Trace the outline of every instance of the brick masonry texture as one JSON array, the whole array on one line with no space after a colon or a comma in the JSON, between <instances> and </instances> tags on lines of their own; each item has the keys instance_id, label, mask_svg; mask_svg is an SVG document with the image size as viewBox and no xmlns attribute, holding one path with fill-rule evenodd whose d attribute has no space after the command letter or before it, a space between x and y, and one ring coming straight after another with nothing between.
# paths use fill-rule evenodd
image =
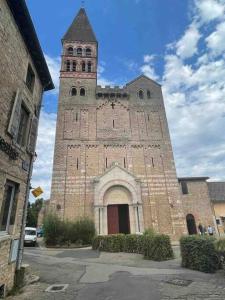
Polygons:
<instances>
[{"instance_id":1,"label":"brick masonry texture","mask_svg":"<svg viewBox=\"0 0 225 300\"><path fill-rule=\"evenodd\" d=\"M7 131L16 93L19 88L27 107L31 115L34 115L35 110L39 107L42 93L42 86L40 82L31 58L12 15L7 5L5 0L0 2L0 45L1 43L0 52L1 71L0 74L0 110L1 114L0 121L0 136L18 152L19 156L17 160L11 160L6 153L0 150L0 207L1 209L3 199L4 187L6 180L10 180L19 184L19 192L17 196L17 207L16 212L15 225L10 227L10 234L6 240L4 234L0 232L0 285L5 284L8 291L13 285L14 274L15 268L15 263L9 264L9 257L11 240L19 238L20 234L22 217L25 197L28 172L22 168L22 162L30 163L30 156L25 148L21 148L13 142ZM33 94L31 94L25 83L28 64L29 62L35 73L35 82Z\"/></svg>"},{"instance_id":2,"label":"brick masonry texture","mask_svg":"<svg viewBox=\"0 0 225 300\"><path fill-rule=\"evenodd\" d=\"M66 49L70 46L74 48L91 46L94 54L91 60L93 64L93 74L96 74L96 61L97 51L94 44L84 44L68 42L64 42L60 83L60 89L53 172L51 198L51 207L64 219L75 220L85 216L96 220L96 188L94 182L98 177L103 175L116 164L130 174L140 182L141 193L140 202L140 220L144 225L142 231L147 228L152 227L158 232L169 234L172 238L177 240L181 235L186 233L186 228L175 167L162 94L160 85L144 76L138 78L124 87L122 91L126 91L127 97L112 97L108 94L103 97L96 95L96 78L90 78L86 72L65 72ZM109 203L105 197L101 203L102 215L106 214L105 208ZM107 222L103 216L103 233L107 233ZM71 87L77 87L78 95L71 96ZM79 87L84 87L86 91L86 96L80 96ZM144 100L138 97L139 90L144 91ZM128 206L136 206L134 196ZM149 100L147 96L148 90L152 94ZM133 232L137 231L134 225ZM135 222L135 218L130 222ZM123 175L129 180L128 176Z\"/></svg>"}]
</instances>

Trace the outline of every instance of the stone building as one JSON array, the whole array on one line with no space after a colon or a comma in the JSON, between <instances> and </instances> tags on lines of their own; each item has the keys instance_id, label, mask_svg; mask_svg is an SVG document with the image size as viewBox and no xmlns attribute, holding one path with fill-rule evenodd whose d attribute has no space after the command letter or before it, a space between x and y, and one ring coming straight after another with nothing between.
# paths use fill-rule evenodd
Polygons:
<instances>
[{"instance_id":1,"label":"stone building","mask_svg":"<svg viewBox=\"0 0 225 300\"><path fill-rule=\"evenodd\" d=\"M217 234L217 228L213 208L209 191L208 185L214 183L207 183L208 177L188 177L186 178L178 178L180 186L181 197L182 201L183 209L186 220L187 228L189 234L196 234L199 232L198 227L199 223L206 228L210 225L214 228Z\"/></svg>"},{"instance_id":2,"label":"stone building","mask_svg":"<svg viewBox=\"0 0 225 300\"><path fill-rule=\"evenodd\" d=\"M220 235L224 235L225 233L225 182L208 182L208 185L209 193L215 217L218 230Z\"/></svg>"},{"instance_id":3,"label":"stone building","mask_svg":"<svg viewBox=\"0 0 225 300\"><path fill-rule=\"evenodd\" d=\"M41 105L42 93L54 87L30 16L24 0L17 1L11 0L0 0L0 63L1 67L0 78L0 111L1 115L0 120L0 297L13 286L15 269L23 246L20 242L22 234L21 230L25 217L26 197L29 193L29 181L32 170L32 164L35 152L35 147L38 121Z\"/></svg>"},{"instance_id":4,"label":"stone building","mask_svg":"<svg viewBox=\"0 0 225 300\"><path fill-rule=\"evenodd\" d=\"M95 221L96 229L99 234L118 233L141 233L146 228L152 227L158 232L169 234L175 240L187 232L182 205L179 186L175 168L173 154L161 88L159 84L147 77L142 75L121 87L102 87L97 85L98 43L85 11L82 7L62 40L62 63L60 75L60 88L52 185L50 204L56 211L61 218L75 220L85 216L91 218Z\"/></svg>"}]
</instances>

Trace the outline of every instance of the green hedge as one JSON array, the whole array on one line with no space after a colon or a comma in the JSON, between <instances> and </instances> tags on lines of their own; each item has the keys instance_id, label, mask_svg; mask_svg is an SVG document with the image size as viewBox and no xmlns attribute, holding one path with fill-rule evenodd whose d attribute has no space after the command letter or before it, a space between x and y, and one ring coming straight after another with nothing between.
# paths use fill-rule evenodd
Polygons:
<instances>
[{"instance_id":1,"label":"green hedge","mask_svg":"<svg viewBox=\"0 0 225 300\"><path fill-rule=\"evenodd\" d=\"M172 248L169 236L163 235L140 235L130 234L126 235L120 234L114 234L116 235L98 236L94 238L92 244L92 249L109 252L119 252L138 253L143 254L146 259L159 261L171 259L174 257Z\"/></svg>"},{"instance_id":2,"label":"green hedge","mask_svg":"<svg viewBox=\"0 0 225 300\"><path fill-rule=\"evenodd\" d=\"M149 236L145 236L144 243L144 255L145 259L148 259L156 261L163 261L171 259L175 258L174 257L172 247L169 236L162 234L155 234L157 235Z\"/></svg>"},{"instance_id":3,"label":"green hedge","mask_svg":"<svg viewBox=\"0 0 225 300\"><path fill-rule=\"evenodd\" d=\"M220 268L220 263L219 258L215 246L215 239L211 237L203 236L186 236L181 238L180 242L182 261L182 266L191 269L201 271L207 273L213 273Z\"/></svg>"},{"instance_id":4,"label":"green hedge","mask_svg":"<svg viewBox=\"0 0 225 300\"><path fill-rule=\"evenodd\" d=\"M71 244L82 245L86 245L91 244L93 239L95 235L95 227L93 221L88 219L82 219L76 222L64 221L60 220L58 216L54 214L50 214L45 217L44 222L43 228L44 234L44 239L47 246L70 246Z\"/></svg>"}]
</instances>

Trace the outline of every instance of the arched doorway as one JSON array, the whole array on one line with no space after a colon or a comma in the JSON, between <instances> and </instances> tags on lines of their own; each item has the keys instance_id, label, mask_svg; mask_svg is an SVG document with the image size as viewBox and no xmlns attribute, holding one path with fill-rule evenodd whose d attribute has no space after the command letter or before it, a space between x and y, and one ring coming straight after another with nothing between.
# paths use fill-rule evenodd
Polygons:
<instances>
[{"instance_id":1,"label":"arched doorway","mask_svg":"<svg viewBox=\"0 0 225 300\"><path fill-rule=\"evenodd\" d=\"M131 195L130 193L125 187L121 186L113 186L107 190L104 196L104 201L107 205L107 218L108 230L108 234L113 234L122 233L126 234L130 233L130 222L129 205L131 202Z\"/></svg>"},{"instance_id":2,"label":"arched doorway","mask_svg":"<svg viewBox=\"0 0 225 300\"><path fill-rule=\"evenodd\" d=\"M186 217L187 227L189 235L197 234L197 231L195 219L193 215L192 214L188 214Z\"/></svg>"}]
</instances>

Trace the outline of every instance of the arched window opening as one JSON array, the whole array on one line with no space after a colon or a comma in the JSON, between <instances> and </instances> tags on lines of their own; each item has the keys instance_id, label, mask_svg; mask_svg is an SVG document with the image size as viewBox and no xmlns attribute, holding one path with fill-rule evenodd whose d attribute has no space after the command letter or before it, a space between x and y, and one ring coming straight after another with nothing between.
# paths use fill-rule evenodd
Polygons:
<instances>
[{"instance_id":1,"label":"arched window opening","mask_svg":"<svg viewBox=\"0 0 225 300\"><path fill-rule=\"evenodd\" d=\"M193 215L192 214L188 214L186 217L187 227L189 235L197 234L197 231L195 219Z\"/></svg>"},{"instance_id":2,"label":"arched window opening","mask_svg":"<svg viewBox=\"0 0 225 300\"><path fill-rule=\"evenodd\" d=\"M77 68L77 64L76 61L73 61L72 68L74 73L75 71L76 73Z\"/></svg>"},{"instance_id":3,"label":"arched window opening","mask_svg":"<svg viewBox=\"0 0 225 300\"><path fill-rule=\"evenodd\" d=\"M73 55L73 48L71 47L70 46L67 50L67 54L71 56Z\"/></svg>"},{"instance_id":4,"label":"arched window opening","mask_svg":"<svg viewBox=\"0 0 225 300\"><path fill-rule=\"evenodd\" d=\"M82 48L78 47L80 48L77 48L77 56L82 56Z\"/></svg>"},{"instance_id":5,"label":"arched window opening","mask_svg":"<svg viewBox=\"0 0 225 300\"><path fill-rule=\"evenodd\" d=\"M151 97L151 93L148 89L147 91L147 98L150 99Z\"/></svg>"},{"instance_id":6,"label":"arched window opening","mask_svg":"<svg viewBox=\"0 0 225 300\"><path fill-rule=\"evenodd\" d=\"M90 73L92 70L92 66L91 62L88 62L88 72Z\"/></svg>"},{"instance_id":7,"label":"arched window opening","mask_svg":"<svg viewBox=\"0 0 225 300\"><path fill-rule=\"evenodd\" d=\"M86 50L86 56L91 56L91 50L92 49L88 48Z\"/></svg>"},{"instance_id":8,"label":"arched window opening","mask_svg":"<svg viewBox=\"0 0 225 300\"><path fill-rule=\"evenodd\" d=\"M80 91L80 96L85 96L85 92L86 93L84 88L81 88Z\"/></svg>"},{"instance_id":9,"label":"arched window opening","mask_svg":"<svg viewBox=\"0 0 225 300\"><path fill-rule=\"evenodd\" d=\"M77 89L74 87L72 87L71 92L71 96L76 96L77 94Z\"/></svg>"},{"instance_id":10,"label":"arched window opening","mask_svg":"<svg viewBox=\"0 0 225 300\"><path fill-rule=\"evenodd\" d=\"M82 62L82 72L85 72L86 70L86 66L85 62Z\"/></svg>"},{"instance_id":11,"label":"arched window opening","mask_svg":"<svg viewBox=\"0 0 225 300\"><path fill-rule=\"evenodd\" d=\"M66 71L69 72L70 70L70 61L68 59L66 62Z\"/></svg>"},{"instance_id":12,"label":"arched window opening","mask_svg":"<svg viewBox=\"0 0 225 300\"><path fill-rule=\"evenodd\" d=\"M141 89L138 93L138 95L140 99L144 99L144 94L142 90Z\"/></svg>"}]
</instances>

